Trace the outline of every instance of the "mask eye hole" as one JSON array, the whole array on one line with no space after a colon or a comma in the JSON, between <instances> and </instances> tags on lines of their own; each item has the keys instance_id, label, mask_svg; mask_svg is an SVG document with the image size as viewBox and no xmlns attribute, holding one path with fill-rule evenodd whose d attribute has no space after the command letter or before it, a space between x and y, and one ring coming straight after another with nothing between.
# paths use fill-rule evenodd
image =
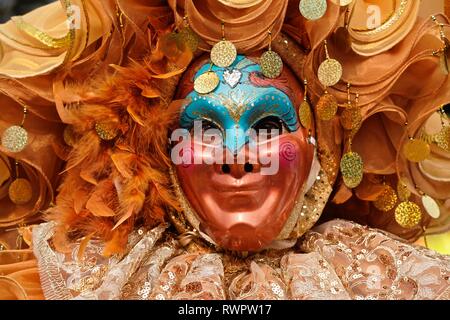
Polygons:
<instances>
[{"instance_id":1,"label":"mask eye hole","mask_svg":"<svg viewBox=\"0 0 450 320\"><path fill-rule=\"evenodd\" d=\"M212 130L210 129L221 131L221 129L218 125L211 121L209 120L203 119L201 120L197 120L195 121L201 122L202 131L203 133L207 131L208 130ZM192 126L189 133L194 134L195 125L192 125Z\"/></svg>"},{"instance_id":2,"label":"mask eye hole","mask_svg":"<svg viewBox=\"0 0 450 320\"><path fill-rule=\"evenodd\" d=\"M260 130L264 130L270 137L273 133L273 131L276 131L276 135L282 135L285 130L285 126L282 120L279 118L275 116L269 116L258 121L253 127L253 128L259 135L260 131Z\"/></svg>"}]
</instances>

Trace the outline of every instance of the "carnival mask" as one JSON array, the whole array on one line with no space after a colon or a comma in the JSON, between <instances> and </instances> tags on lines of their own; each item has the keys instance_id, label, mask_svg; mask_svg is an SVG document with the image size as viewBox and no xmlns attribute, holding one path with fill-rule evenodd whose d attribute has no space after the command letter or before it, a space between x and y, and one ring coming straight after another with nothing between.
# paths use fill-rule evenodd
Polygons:
<instances>
[{"instance_id":1,"label":"carnival mask","mask_svg":"<svg viewBox=\"0 0 450 320\"><path fill-rule=\"evenodd\" d=\"M303 98L303 89L291 71L285 67L282 74L274 80L263 77L259 64L251 58L239 56L230 68L211 67L220 79L220 85L210 94L200 94L193 90L193 82L200 75L210 70L210 63L203 59L192 65L180 83L178 97L187 99L180 112L179 127L172 132L172 159L175 168L173 176L179 186L178 195L187 202L184 208L187 221L208 240L226 249L238 251L258 251L272 245L274 241L282 239L281 234L286 228L298 199L303 195L314 157L314 140L308 137L308 132L300 126L296 109Z\"/></svg>"}]
</instances>

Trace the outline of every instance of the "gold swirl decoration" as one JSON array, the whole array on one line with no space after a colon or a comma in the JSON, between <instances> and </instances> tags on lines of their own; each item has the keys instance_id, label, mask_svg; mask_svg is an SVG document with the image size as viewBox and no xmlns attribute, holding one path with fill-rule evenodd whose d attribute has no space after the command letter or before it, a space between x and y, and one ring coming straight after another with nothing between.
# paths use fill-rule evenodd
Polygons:
<instances>
[{"instance_id":1,"label":"gold swirl decoration","mask_svg":"<svg viewBox=\"0 0 450 320\"><path fill-rule=\"evenodd\" d=\"M31 24L26 22L21 18L17 18L13 20L17 28L37 40L41 43L50 48L58 49L62 48L66 48L70 45L71 37L70 31L64 37L58 38L53 37L35 27Z\"/></svg>"}]
</instances>

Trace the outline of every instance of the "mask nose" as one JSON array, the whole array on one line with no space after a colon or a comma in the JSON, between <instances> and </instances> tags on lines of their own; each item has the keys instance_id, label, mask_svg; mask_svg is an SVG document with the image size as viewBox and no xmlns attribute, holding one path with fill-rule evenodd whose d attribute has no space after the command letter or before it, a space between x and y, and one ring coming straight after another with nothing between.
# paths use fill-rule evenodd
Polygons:
<instances>
[{"instance_id":1,"label":"mask nose","mask_svg":"<svg viewBox=\"0 0 450 320\"><path fill-rule=\"evenodd\" d=\"M260 168L260 164L252 164L248 162L244 163L246 164L225 164L221 165L220 169L223 174L225 174L230 175L236 179L239 179L246 175L246 174L255 173L259 172Z\"/></svg>"}]
</instances>

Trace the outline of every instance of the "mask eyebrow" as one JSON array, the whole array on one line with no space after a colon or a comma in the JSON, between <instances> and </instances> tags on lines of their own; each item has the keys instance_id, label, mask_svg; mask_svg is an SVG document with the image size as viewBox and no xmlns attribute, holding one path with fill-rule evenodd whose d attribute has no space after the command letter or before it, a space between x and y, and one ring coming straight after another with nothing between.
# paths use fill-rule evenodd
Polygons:
<instances>
[{"instance_id":1,"label":"mask eyebrow","mask_svg":"<svg viewBox=\"0 0 450 320\"><path fill-rule=\"evenodd\" d=\"M193 96L190 103L185 106L182 111L180 115L180 124L181 128L187 129L191 129L194 125L195 121L207 120L215 125L223 131L226 129L225 121L227 113L223 106L218 102L215 101L207 96Z\"/></svg>"},{"instance_id":2,"label":"mask eyebrow","mask_svg":"<svg viewBox=\"0 0 450 320\"><path fill-rule=\"evenodd\" d=\"M241 121L248 123L250 127L254 126L258 122L266 117L273 116L282 120L290 132L294 132L298 130L300 126L297 118L297 114L292 103L287 95L277 89L273 88L270 91L259 97L253 102L251 104L251 109L245 110L241 117Z\"/></svg>"}]
</instances>

